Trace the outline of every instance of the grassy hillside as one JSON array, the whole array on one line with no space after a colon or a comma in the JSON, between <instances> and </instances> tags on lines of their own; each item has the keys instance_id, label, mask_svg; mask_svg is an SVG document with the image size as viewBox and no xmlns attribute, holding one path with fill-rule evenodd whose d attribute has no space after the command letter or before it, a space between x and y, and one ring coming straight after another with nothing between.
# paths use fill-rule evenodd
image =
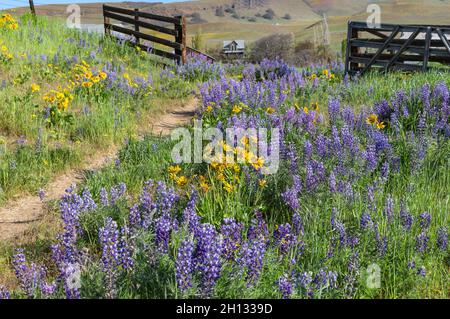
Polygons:
<instances>
[{"instance_id":1,"label":"grassy hillside","mask_svg":"<svg viewBox=\"0 0 450 319\"><path fill-rule=\"evenodd\" d=\"M0 30L0 98L2 102L0 106L0 203L24 193L36 194L53 176L77 164L88 156L113 144L121 144L125 138L138 133L138 124L146 118L146 114L160 108L158 99L165 94L158 91L160 69L152 58L145 54L136 54L136 50L125 45L121 46L96 34L86 34L64 28L63 21L41 17L36 24L29 15L20 17L18 30Z\"/></svg>"}]
</instances>

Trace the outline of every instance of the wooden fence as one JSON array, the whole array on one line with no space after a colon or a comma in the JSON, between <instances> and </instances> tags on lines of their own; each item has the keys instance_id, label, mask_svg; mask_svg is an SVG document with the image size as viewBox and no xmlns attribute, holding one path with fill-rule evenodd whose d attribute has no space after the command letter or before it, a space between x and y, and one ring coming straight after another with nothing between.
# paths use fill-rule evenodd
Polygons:
<instances>
[{"instance_id":1,"label":"wooden fence","mask_svg":"<svg viewBox=\"0 0 450 319\"><path fill-rule=\"evenodd\" d=\"M133 10L103 5L103 10L105 34L111 36L113 31L117 33L124 34L135 38L135 44L143 50L156 55L176 61L176 62L184 64L186 60L187 45L186 44L186 20L184 16L170 17L139 11L137 8ZM148 44L144 44L141 40L145 40L152 44L156 43L170 49L169 51L153 47ZM131 25L133 29L130 29L123 26L119 26L112 23L111 19ZM164 37L144 33L145 29L155 31L166 36ZM173 40L166 39L173 37Z\"/></svg>"},{"instance_id":2,"label":"wooden fence","mask_svg":"<svg viewBox=\"0 0 450 319\"><path fill-rule=\"evenodd\" d=\"M346 53L345 71L351 75L358 73L362 75L369 70L375 69L383 71L394 70L417 71L427 71L429 68L429 62L438 62L444 64L450 64L450 46L449 42L450 26L432 25L405 25L383 24L376 28L368 27L366 22L348 22L348 29Z\"/></svg>"},{"instance_id":3,"label":"wooden fence","mask_svg":"<svg viewBox=\"0 0 450 319\"><path fill-rule=\"evenodd\" d=\"M137 9L132 10L123 8L114 7L107 5L103 5L103 11L105 35L113 36L112 30L117 34L124 34L128 36L134 37L135 44L145 51L155 55L175 61L180 64L185 64L187 59L187 54L190 53L201 55L211 62L216 61L213 57L187 46L186 33L186 18L183 16L172 17L159 15L141 11ZM130 28L113 24L110 19L127 24ZM162 35L152 35L145 32L149 30L156 32ZM154 47L155 43L159 45L158 49ZM170 50L159 48L162 46Z\"/></svg>"}]
</instances>

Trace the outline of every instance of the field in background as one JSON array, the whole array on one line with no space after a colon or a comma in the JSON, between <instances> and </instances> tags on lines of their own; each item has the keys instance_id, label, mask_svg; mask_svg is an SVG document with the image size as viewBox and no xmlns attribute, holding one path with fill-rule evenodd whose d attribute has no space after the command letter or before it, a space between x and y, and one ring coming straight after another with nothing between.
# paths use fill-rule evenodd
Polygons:
<instances>
[{"instance_id":1,"label":"field in background","mask_svg":"<svg viewBox=\"0 0 450 319\"><path fill-rule=\"evenodd\" d=\"M266 0L252 1L256 4L248 7L245 0L199 0L199 1L164 4L154 4L134 2L128 2L120 4L113 4L131 8L136 8L165 15L183 14L188 15L198 12L204 21L199 23L188 22L188 36L192 37L199 31L204 37L204 45L208 48L221 45L223 40L239 39L253 41L272 33L294 33L296 40L313 40L313 31L304 29L321 18L322 13L326 13L329 19L332 46L336 51L340 50L340 44L346 35L346 25L348 20L365 21L368 15L366 12L367 4L373 1L347 0L342 1L334 0L311 0L307 1L293 0ZM388 23L435 24L448 24L450 17L450 0L412 1L387 0L378 2L381 8L382 22ZM101 4L82 4L82 24L103 24L101 13ZM66 5L47 5L36 7L38 14L53 16L65 16ZM240 19L236 19L229 13L225 13L225 17L216 17L215 12L217 7L230 5L234 3L236 7L236 12ZM276 17L272 20L268 20L261 17L257 18L255 14L263 14L269 7L275 11ZM289 20L282 18L287 12L292 18ZM18 13L27 12L27 8L17 9ZM247 21L250 17L256 18L256 22Z\"/></svg>"}]
</instances>

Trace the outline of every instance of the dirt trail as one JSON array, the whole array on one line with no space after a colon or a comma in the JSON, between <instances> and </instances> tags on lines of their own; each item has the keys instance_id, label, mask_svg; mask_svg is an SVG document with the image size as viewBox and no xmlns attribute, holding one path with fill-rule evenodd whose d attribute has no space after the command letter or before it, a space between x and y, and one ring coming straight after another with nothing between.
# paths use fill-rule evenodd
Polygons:
<instances>
[{"instance_id":1,"label":"dirt trail","mask_svg":"<svg viewBox=\"0 0 450 319\"><path fill-rule=\"evenodd\" d=\"M44 216L46 212L46 202L57 200L63 196L67 188L73 185L82 182L86 171L95 171L100 169L113 160L119 150L119 146L112 146L106 151L100 152L85 160L83 164L77 169L70 170L56 177L49 183L45 189L45 198L42 202L39 196L27 195L17 200L12 201L0 208L0 242L20 240L21 235L34 224L40 221ZM172 105L166 108L165 113L149 120L147 125L139 127L139 136L142 137L149 133L160 136L164 136L169 135L174 128L184 125L190 122L194 115L198 105L198 99L192 98L186 102L180 105Z\"/></svg>"}]
</instances>

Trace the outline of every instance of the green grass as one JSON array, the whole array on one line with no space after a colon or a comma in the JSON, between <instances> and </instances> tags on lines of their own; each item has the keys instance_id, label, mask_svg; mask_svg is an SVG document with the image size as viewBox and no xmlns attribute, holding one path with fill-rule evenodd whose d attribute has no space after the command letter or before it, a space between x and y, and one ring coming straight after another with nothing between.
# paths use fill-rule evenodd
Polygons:
<instances>
[{"instance_id":1,"label":"green grass","mask_svg":"<svg viewBox=\"0 0 450 319\"><path fill-rule=\"evenodd\" d=\"M28 15L20 16L20 26L18 30L0 30L0 39L14 57L11 61L0 64L0 99L2 103L0 107L0 202L7 200L13 196L25 192L34 193L43 186L56 174L68 168L79 166L83 159L112 144L121 144L126 137L137 135L139 123L145 119L149 113L156 114L171 104L171 99L177 100L188 95L192 89L188 86L168 96L159 89L161 67L158 61L146 54L141 54L131 47L118 45L115 41L103 38L96 34L83 33L63 27L63 21L41 17L36 22ZM109 89L105 83L88 92L82 88L74 89L74 98L66 112L62 112L61 116L71 116L70 121L61 121L54 125L50 125L44 116L46 104L43 100L43 96L52 90L58 90L58 86L64 87L70 83L70 73L73 69L75 59L79 63L86 61L92 69L100 71L107 64L112 68L117 69L117 76L120 80L123 74L128 73L132 79L139 76L152 86L144 92L129 95L126 88L121 90ZM31 84L39 84L40 92L31 92Z\"/></svg>"}]
</instances>

